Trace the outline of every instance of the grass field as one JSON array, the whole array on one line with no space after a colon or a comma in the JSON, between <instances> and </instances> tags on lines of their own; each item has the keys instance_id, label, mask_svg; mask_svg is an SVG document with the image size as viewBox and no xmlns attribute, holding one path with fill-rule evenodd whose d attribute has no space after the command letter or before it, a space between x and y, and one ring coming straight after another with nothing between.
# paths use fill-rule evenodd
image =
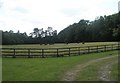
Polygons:
<instances>
[{"instance_id":1,"label":"grass field","mask_svg":"<svg viewBox=\"0 0 120 83\"><path fill-rule=\"evenodd\" d=\"M109 52L105 52L94 54L88 54L79 56L75 56L59 58L28 58L30 59L26 58L3 58L3 75L2 73L3 77L3 81L57 81L61 80L61 79L66 71L67 71L75 66L75 65L84 63L89 61L92 60L108 56L111 56L117 54L117 51L111 51ZM115 66L114 68L112 69L117 71ZM83 77L86 78L88 78L88 76Z\"/></svg>"},{"instance_id":2,"label":"grass field","mask_svg":"<svg viewBox=\"0 0 120 83\"><path fill-rule=\"evenodd\" d=\"M90 54L86 54L78 56L65 57L57 58L58 57L54 58L2 58L2 80L5 81L57 81L61 80L65 73L65 72L69 71L69 69L73 68L77 65L79 64L83 64L92 60L93 60L109 56L115 55L119 52L117 51L108 51L110 52L105 52ZM112 44L118 44L118 42L93 42L91 43L87 43L83 44L81 43L63 44L45 45L34 44L30 45L3 45L2 48L59 48L74 47L91 46L101 45ZM77 75L76 80L88 80L86 79L92 80L96 79L95 75L97 75L97 72L93 72L94 68L97 71L100 67L99 68L98 64L101 65L115 59L110 59L112 60L107 60L99 62L98 62L95 64L86 67L86 70L82 70L85 72L81 73L86 75L82 75L78 73L78 77ZM117 79L118 72L117 69L117 64L114 64L111 69L112 71L111 75L111 79ZM89 78L89 75L87 74L94 75L92 78ZM20 50L17 52L21 53L21 50ZM33 51L38 51L36 50L35 50ZM88 71L92 70L91 71L91 72ZM26 51L25 49L24 51Z\"/></svg>"},{"instance_id":3,"label":"grass field","mask_svg":"<svg viewBox=\"0 0 120 83\"><path fill-rule=\"evenodd\" d=\"M103 45L110 44L118 44L118 42L89 42L84 44L80 43L76 43L66 44L58 44L50 45L46 45L42 44L44 45L36 44L32 44L18 45L3 45L2 48L63 48L72 47L76 47L89 46Z\"/></svg>"}]
</instances>

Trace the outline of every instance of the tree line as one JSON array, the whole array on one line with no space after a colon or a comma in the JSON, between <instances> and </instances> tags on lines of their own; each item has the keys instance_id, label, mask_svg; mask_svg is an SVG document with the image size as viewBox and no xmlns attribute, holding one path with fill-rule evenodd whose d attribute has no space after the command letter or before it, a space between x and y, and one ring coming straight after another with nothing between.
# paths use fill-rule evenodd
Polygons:
<instances>
[{"instance_id":1,"label":"tree line","mask_svg":"<svg viewBox=\"0 0 120 83\"><path fill-rule=\"evenodd\" d=\"M12 30L8 31L2 31L2 44L5 45L20 44L53 44L58 42L57 39L58 41L57 36L57 30L53 30L52 27L48 27L47 30L44 31L42 27L42 29L35 28L34 27L33 32L32 31L29 35L29 37L26 32L22 33L20 33L19 29L17 33L14 33Z\"/></svg>"},{"instance_id":2,"label":"tree line","mask_svg":"<svg viewBox=\"0 0 120 83\"><path fill-rule=\"evenodd\" d=\"M120 11L119 13L107 16L101 16L95 20L93 21L85 20L83 19L78 22L79 23L75 23L71 25L70 25L66 28L61 31L58 35L59 38L61 42L71 43L74 42L86 42L101 41L120 41Z\"/></svg>"},{"instance_id":3,"label":"tree line","mask_svg":"<svg viewBox=\"0 0 120 83\"><path fill-rule=\"evenodd\" d=\"M85 20L83 19L78 22L79 23L75 23L71 25L62 30L57 34L57 30L53 30L53 28L52 27L48 27L47 30L43 30L43 28L39 29L40 28L35 28L34 27L33 32L30 33L29 36L25 33L27 32L22 33L21 34L19 30L17 33L14 33L12 30L8 31L2 31L2 43L3 45L18 44L46 44L63 43L71 43L78 42L76 43L83 42L87 42L104 41L120 41L120 12L115 14L107 16L101 16L93 21Z\"/></svg>"}]
</instances>

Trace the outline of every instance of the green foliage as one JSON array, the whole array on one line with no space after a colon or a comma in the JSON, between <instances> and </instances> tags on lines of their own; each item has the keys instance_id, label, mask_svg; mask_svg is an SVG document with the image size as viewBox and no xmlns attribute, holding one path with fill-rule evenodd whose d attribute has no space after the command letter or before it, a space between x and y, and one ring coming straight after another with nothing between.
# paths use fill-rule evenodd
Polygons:
<instances>
[{"instance_id":1,"label":"green foliage","mask_svg":"<svg viewBox=\"0 0 120 83\"><path fill-rule=\"evenodd\" d=\"M28 38L26 34L24 33L13 33L9 32L5 31L7 32L2 32L2 42L3 46L5 43L6 45L11 44L11 45L14 44L23 44L27 42L27 38Z\"/></svg>"},{"instance_id":2,"label":"green foliage","mask_svg":"<svg viewBox=\"0 0 120 83\"><path fill-rule=\"evenodd\" d=\"M14 33L11 29L8 33L8 31L3 32L5 31L2 31L2 44L5 45L22 44L53 44L57 42L58 42L57 33L56 29L55 31L52 31L52 27L50 31L49 29L47 33L44 33L43 29L38 30L40 29L36 28L34 28L32 33L30 33L30 36L27 36L26 32L24 33L20 33L19 31L16 33ZM45 38L44 36L45 34Z\"/></svg>"},{"instance_id":3,"label":"green foliage","mask_svg":"<svg viewBox=\"0 0 120 83\"><path fill-rule=\"evenodd\" d=\"M61 40L61 42L66 42L64 41L71 42L76 42L91 41L119 41L120 39L119 40L120 32L120 14L118 13L116 14L115 14L107 16L101 16L97 19L91 22L90 22L87 20L81 19L83 20L81 20L77 23L75 23L62 30L58 35L59 40Z\"/></svg>"}]
</instances>

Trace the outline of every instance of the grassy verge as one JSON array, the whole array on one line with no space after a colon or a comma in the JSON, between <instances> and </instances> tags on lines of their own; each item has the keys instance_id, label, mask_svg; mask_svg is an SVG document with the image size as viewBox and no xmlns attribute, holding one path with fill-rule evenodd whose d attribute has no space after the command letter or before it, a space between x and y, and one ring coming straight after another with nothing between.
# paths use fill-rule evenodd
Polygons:
<instances>
[{"instance_id":1,"label":"grassy verge","mask_svg":"<svg viewBox=\"0 0 120 83\"><path fill-rule=\"evenodd\" d=\"M99 61L96 62L90 65L85 67L81 72L79 72L77 77L76 78L77 81L101 81L100 76L101 78L100 74L101 76L100 72L104 72L101 70L102 69L100 68L105 69L101 67L103 67L107 64L109 64L119 59L117 58L119 57L114 57L112 58L106 59ZM107 77L111 79L109 80L117 81L118 79L118 69L117 68L118 64L114 64L116 65L113 65L112 70L110 68L111 73L112 74Z\"/></svg>"},{"instance_id":2,"label":"grassy verge","mask_svg":"<svg viewBox=\"0 0 120 83\"><path fill-rule=\"evenodd\" d=\"M118 72L120 72L120 70L118 70L118 63L117 63L113 65L111 71L112 71L110 75L110 78L113 80L118 80ZM119 71L116 71L117 70Z\"/></svg>"},{"instance_id":3,"label":"grassy verge","mask_svg":"<svg viewBox=\"0 0 120 83\"><path fill-rule=\"evenodd\" d=\"M109 51L111 52L106 52L94 54L88 54L79 56L75 56L59 58L3 58L2 67L3 65L3 81L57 81L61 79L64 73L65 72L69 69L73 67L78 64L86 62L90 60L91 60L107 56L112 56L110 55L115 54L118 52L116 51Z\"/></svg>"}]
</instances>

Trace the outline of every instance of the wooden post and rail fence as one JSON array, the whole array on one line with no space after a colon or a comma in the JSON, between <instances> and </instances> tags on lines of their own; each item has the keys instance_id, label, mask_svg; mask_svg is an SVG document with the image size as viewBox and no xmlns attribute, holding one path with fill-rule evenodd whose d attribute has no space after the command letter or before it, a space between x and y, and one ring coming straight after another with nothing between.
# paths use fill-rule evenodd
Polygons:
<instances>
[{"instance_id":1,"label":"wooden post and rail fence","mask_svg":"<svg viewBox=\"0 0 120 83\"><path fill-rule=\"evenodd\" d=\"M102 45L92 46L76 47L60 48L43 48L45 49L37 48L2 48L2 57L14 57L12 58L21 57L26 57L30 58L35 57L43 57L41 58L50 57L56 57L71 56L75 56L83 54L96 53L109 51L116 50L120 50L120 44L110 44L106 45Z\"/></svg>"}]
</instances>

